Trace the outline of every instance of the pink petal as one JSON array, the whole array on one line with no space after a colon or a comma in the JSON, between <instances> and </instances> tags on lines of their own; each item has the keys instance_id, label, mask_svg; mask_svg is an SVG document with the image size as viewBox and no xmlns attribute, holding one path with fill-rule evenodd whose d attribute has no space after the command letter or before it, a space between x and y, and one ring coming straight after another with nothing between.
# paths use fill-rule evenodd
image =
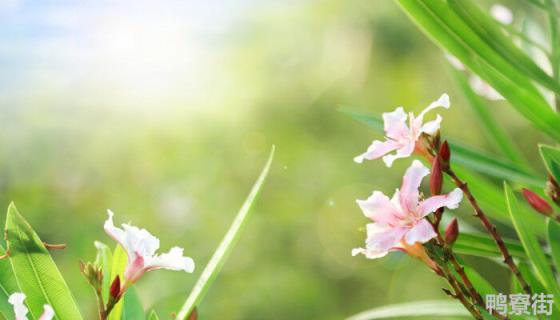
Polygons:
<instances>
[{"instance_id":1,"label":"pink petal","mask_svg":"<svg viewBox=\"0 0 560 320\"><path fill-rule=\"evenodd\" d=\"M411 245L417 242L424 243L433 238L437 235L434 230L432 226L426 219L422 219L413 227L406 233L405 238L407 243Z\"/></svg>"},{"instance_id":2,"label":"pink petal","mask_svg":"<svg viewBox=\"0 0 560 320\"><path fill-rule=\"evenodd\" d=\"M419 130L422 126L423 120L424 115L428 112L436 108L441 107L448 109L450 106L450 102L449 97L445 92L439 99L433 102L418 115L419 116L414 119L414 127Z\"/></svg>"},{"instance_id":3,"label":"pink petal","mask_svg":"<svg viewBox=\"0 0 560 320\"><path fill-rule=\"evenodd\" d=\"M420 131L430 135L434 134L439 130L442 119L440 115L438 113L435 120L430 121L426 123L422 126Z\"/></svg>"},{"instance_id":4,"label":"pink petal","mask_svg":"<svg viewBox=\"0 0 560 320\"><path fill-rule=\"evenodd\" d=\"M398 144L394 141L390 140L383 142L375 140L370 146L366 152L354 158L354 161L358 163L362 163L364 159L371 160L376 159L398 148Z\"/></svg>"},{"instance_id":5,"label":"pink petal","mask_svg":"<svg viewBox=\"0 0 560 320\"><path fill-rule=\"evenodd\" d=\"M425 176L429 174L429 169L424 166L420 161L414 160L411 166L407 170L403 178L402 185L400 191L400 202L404 212L412 213L417 211L418 203L419 193L418 189L420 185L422 180Z\"/></svg>"},{"instance_id":6,"label":"pink petal","mask_svg":"<svg viewBox=\"0 0 560 320\"><path fill-rule=\"evenodd\" d=\"M125 231L115 226L113 222L113 218L114 214L111 210L107 210L108 215L108 219L105 221L104 225L104 229L107 234L125 248L126 248L126 238Z\"/></svg>"},{"instance_id":7,"label":"pink petal","mask_svg":"<svg viewBox=\"0 0 560 320\"><path fill-rule=\"evenodd\" d=\"M408 144L403 145L397 150L396 154L390 154L383 157L383 160L387 167L391 167L394 160L401 158L405 158L410 156L413 152L415 147L416 142L411 140Z\"/></svg>"},{"instance_id":8,"label":"pink petal","mask_svg":"<svg viewBox=\"0 0 560 320\"><path fill-rule=\"evenodd\" d=\"M377 251L387 251L392 248L398 245L404 235L408 230L408 228L400 227L391 227L387 225L379 223L372 223L367 225L367 230L366 249L371 249Z\"/></svg>"},{"instance_id":9,"label":"pink petal","mask_svg":"<svg viewBox=\"0 0 560 320\"><path fill-rule=\"evenodd\" d=\"M382 193L378 191L374 191L372 195L366 200L357 200L357 202L366 217L376 222L388 224L394 224L398 222L399 213L391 201L387 196Z\"/></svg>"},{"instance_id":10,"label":"pink petal","mask_svg":"<svg viewBox=\"0 0 560 320\"><path fill-rule=\"evenodd\" d=\"M384 128L386 136L390 138L395 140L399 140L408 135L410 131L406 124L407 116L402 107L399 107L392 112L388 113L383 113L384 124Z\"/></svg>"},{"instance_id":11,"label":"pink petal","mask_svg":"<svg viewBox=\"0 0 560 320\"><path fill-rule=\"evenodd\" d=\"M428 198L420 203L419 208L420 215L423 217L431 213L440 208L445 207L450 209L454 209L458 207L463 197L463 193L458 187L451 192L445 195L431 196L433 197Z\"/></svg>"}]
</instances>

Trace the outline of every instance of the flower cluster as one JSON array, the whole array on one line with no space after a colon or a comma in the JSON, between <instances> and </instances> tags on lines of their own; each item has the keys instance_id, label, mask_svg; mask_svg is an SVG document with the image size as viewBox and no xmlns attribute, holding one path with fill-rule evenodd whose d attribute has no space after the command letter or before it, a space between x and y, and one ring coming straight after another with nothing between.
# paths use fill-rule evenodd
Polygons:
<instances>
[{"instance_id":1,"label":"flower cluster","mask_svg":"<svg viewBox=\"0 0 560 320\"><path fill-rule=\"evenodd\" d=\"M365 248L357 248L352 251L353 255L362 254L371 259L383 257L389 252L399 250L422 260L433 267L433 263L427 256L422 244L437 236L433 225L425 218L440 208L456 209L464 196L459 187L446 194L438 195L423 199L419 190L421 182L431 171L416 159L407 170L403 178L401 188L397 190L391 199L381 192L375 191L367 200L356 200L359 206L367 218L371 219L373 223L367 224L367 236ZM435 120L423 124L423 117L429 111L438 107L449 108L450 104L448 94L443 94L439 99L432 103L416 117L410 112L408 116L401 107L390 113L383 113L386 142L374 141L365 153L355 158L355 161L360 163L365 159L371 160L382 157L386 165L390 167L395 159L408 157L416 152L422 155L427 155L423 135L433 136L438 133L442 118L438 114ZM396 154L385 155L393 150L397 150ZM405 124L408 118L409 125Z\"/></svg>"}]
</instances>

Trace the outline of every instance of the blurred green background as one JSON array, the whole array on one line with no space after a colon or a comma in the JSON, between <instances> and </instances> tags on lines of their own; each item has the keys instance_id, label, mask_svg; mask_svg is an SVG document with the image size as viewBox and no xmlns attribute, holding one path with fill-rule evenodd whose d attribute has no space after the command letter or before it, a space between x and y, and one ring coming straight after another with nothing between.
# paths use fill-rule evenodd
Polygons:
<instances>
[{"instance_id":1,"label":"blurred green background","mask_svg":"<svg viewBox=\"0 0 560 320\"><path fill-rule=\"evenodd\" d=\"M456 86L443 53L416 28L392 1L227 1L139 1L82 3L69 1L8 1L0 5L0 102L2 125L0 140L0 202L5 208L12 199L46 242L69 244L67 250L52 252L87 318L95 317L94 296L78 271L78 261L95 257L94 239L113 245L102 229L108 207L116 213L116 223L130 222L146 228L161 238L162 250L179 245L198 263L195 275L166 271L151 272L138 283L138 291L146 308L155 307L164 317L179 308L232 220L259 171L272 144L278 147L272 171L248 227L199 311L202 319L339 319L367 309L389 303L445 297L440 289L445 284L420 263L396 253L375 262L349 255L352 248L363 245L365 220L354 199L368 197L375 188L391 195L410 161L397 161L391 171L378 161L357 165L351 159L364 151L379 134L337 111L342 106L364 112L381 113L402 105L416 113L445 92L450 94L453 108L442 111L444 135L493 153ZM502 102L488 104L531 158L537 158L535 142L541 138ZM476 260L478 269L501 289L506 290L508 281L502 268Z\"/></svg>"}]
</instances>

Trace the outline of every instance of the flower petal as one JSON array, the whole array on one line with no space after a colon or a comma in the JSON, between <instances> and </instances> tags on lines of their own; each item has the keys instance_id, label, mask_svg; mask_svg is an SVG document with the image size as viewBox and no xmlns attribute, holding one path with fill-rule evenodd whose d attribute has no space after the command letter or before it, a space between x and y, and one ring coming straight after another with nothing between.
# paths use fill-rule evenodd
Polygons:
<instances>
[{"instance_id":1,"label":"flower petal","mask_svg":"<svg viewBox=\"0 0 560 320\"><path fill-rule=\"evenodd\" d=\"M406 126L407 115L404 111L402 107L398 107L392 112L387 113L383 113L384 125L384 129L386 136L390 138L395 140L399 140L403 137L409 135L410 129Z\"/></svg>"},{"instance_id":2,"label":"flower petal","mask_svg":"<svg viewBox=\"0 0 560 320\"><path fill-rule=\"evenodd\" d=\"M400 191L400 200L401 206L404 212L413 213L417 211L419 195L418 189L420 185L422 180L425 176L429 174L429 169L424 166L420 161L414 160L411 166L407 170L403 178L402 185Z\"/></svg>"},{"instance_id":3,"label":"flower petal","mask_svg":"<svg viewBox=\"0 0 560 320\"><path fill-rule=\"evenodd\" d=\"M458 187L451 192L445 195L439 195L430 197L421 202L419 206L419 211L421 216L423 217L431 213L440 208L445 207L452 209L456 209L459 205L463 197L463 193Z\"/></svg>"},{"instance_id":4,"label":"flower petal","mask_svg":"<svg viewBox=\"0 0 560 320\"><path fill-rule=\"evenodd\" d=\"M411 140L410 142L400 147L395 154L390 154L383 157L383 160L387 167L391 167L394 160L401 158L405 158L410 156L413 152L415 147L416 142Z\"/></svg>"},{"instance_id":5,"label":"flower petal","mask_svg":"<svg viewBox=\"0 0 560 320\"><path fill-rule=\"evenodd\" d=\"M376 140L371 144L366 152L354 158L354 161L358 163L362 163L364 159L371 160L376 159L398 148L399 144L394 141L390 140L383 142Z\"/></svg>"},{"instance_id":6,"label":"flower petal","mask_svg":"<svg viewBox=\"0 0 560 320\"><path fill-rule=\"evenodd\" d=\"M155 256L150 261L146 261L145 266L148 271L161 268L179 271L180 270L190 273L194 271L195 266L194 262L192 258L183 256L183 249L178 247L173 247L170 251L159 256Z\"/></svg>"},{"instance_id":7,"label":"flower petal","mask_svg":"<svg viewBox=\"0 0 560 320\"><path fill-rule=\"evenodd\" d=\"M450 103L449 96L445 93L444 93L437 100L433 102L426 108L414 119L413 124L414 128L410 128L413 130L418 130L417 133L422 128L423 118L426 113L436 108L441 107L448 109L450 107Z\"/></svg>"},{"instance_id":8,"label":"flower petal","mask_svg":"<svg viewBox=\"0 0 560 320\"><path fill-rule=\"evenodd\" d=\"M125 231L115 226L113 222L113 218L114 214L111 210L107 210L108 215L108 219L105 221L104 225L104 229L107 234L116 241L124 247L125 247L125 243L126 239Z\"/></svg>"},{"instance_id":9,"label":"flower petal","mask_svg":"<svg viewBox=\"0 0 560 320\"><path fill-rule=\"evenodd\" d=\"M413 227L406 233L405 238L406 242L411 245L417 242L424 243L433 238L437 235L434 230L432 226L426 219L422 219Z\"/></svg>"},{"instance_id":10,"label":"flower petal","mask_svg":"<svg viewBox=\"0 0 560 320\"><path fill-rule=\"evenodd\" d=\"M14 293L8 298L8 302L13 305L14 312L16 320L27 320L27 316L28 310L24 303L24 301L26 298L25 294L17 292L15 293Z\"/></svg>"},{"instance_id":11,"label":"flower petal","mask_svg":"<svg viewBox=\"0 0 560 320\"><path fill-rule=\"evenodd\" d=\"M49 305L45 304L47 305L44 305L44 311L43 313L38 320L50 320L54 318L55 314L53 308Z\"/></svg>"},{"instance_id":12,"label":"flower petal","mask_svg":"<svg viewBox=\"0 0 560 320\"><path fill-rule=\"evenodd\" d=\"M371 223L367 225L367 230L366 249L372 249L376 251L386 251L398 245L404 235L408 230L408 228L400 227L392 227L388 225L380 223Z\"/></svg>"},{"instance_id":13,"label":"flower petal","mask_svg":"<svg viewBox=\"0 0 560 320\"><path fill-rule=\"evenodd\" d=\"M440 128L440 124L442 120L441 116L438 114L436 117L436 119L423 124L420 131L427 134L432 135L436 133L439 129Z\"/></svg>"},{"instance_id":14,"label":"flower petal","mask_svg":"<svg viewBox=\"0 0 560 320\"><path fill-rule=\"evenodd\" d=\"M381 192L375 190L372 195L368 199L364 200L357 200L357 202L365 216L376 222L388 224L394 224L398 222L399 213L389 198Z\"/></svg>"}]
</instances>

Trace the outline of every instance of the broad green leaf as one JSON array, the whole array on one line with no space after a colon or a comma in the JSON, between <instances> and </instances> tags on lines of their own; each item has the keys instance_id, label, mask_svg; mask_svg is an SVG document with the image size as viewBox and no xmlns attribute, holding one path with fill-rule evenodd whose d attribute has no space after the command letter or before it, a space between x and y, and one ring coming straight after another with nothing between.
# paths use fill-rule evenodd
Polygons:
<instances>
[{"instance_id":1,"label":"broad green leaf","mask_svg":"<svg viewBox=\"0 0 560 320\"><path fill-rule=\"evenodd\" d=\"M155 310L152 310L149 315L148 320L158 320L160 319Z\"/></svg>"},{"instance_id":2,"label":"broad green leaf","mask_svg":"<svg viewBox=\"0 0 560 320\"><path fill-rule=\"evenodd\" d=\"M134 287L130 287L126 292L123 298L124 300L122 311L121 320L145 320L145 314L140 300Z\"/></svg>"},{"instance_id":3,"label":"broad green leaf","mask_svg":"<svg viewBox=\"0 0 560 320\"><path fill-rule=\"evenodd\" d=\"M553 220L549 219L547 223L548 231L548 241L550 246L552 259L558 271L560 267L560 224Z\"/></svg>"},{"instance_id":4,"label":"broad green leaf","mask_svg":"<svg viewBox=\"0 0 560 320\"><path fill-rule=\"evenodd\" d=\"M402 318L425 317L441 317L447 319L450 317L457 317L472 318L471 314L467 311L463 305L458 302L450 300L430 300L428 301L419 301L406 303L402 303L384 306L365 311L347 318L347 320L361 320L384 319L401 317Z\"/></svg>"},{"instance_id":5,"label":"broad green leaf","mask_svg":"<svg viewBox=\"0 0 560 320\"><path fill-rule=\"evenodd\" d=\"M396 0L405 12L437 43L444 49L454 55L493 87L501 94L526 118L536 127L556 139L560 141L560 132L557 128L560 121L560 116L554 112L524 72L517 69L515 65L506 60L474 32L443 0Z\"/></svg>"},{"instance_id":6,"label":"broad green leaf","mask_svg":"<svg viewBox=\"0 0 560 320\"><path fill-rule=\"evenodd\" d=\"M118 276L120 277L122 283L124 273L127 263L128 259L126 251L119 245L117 245L113 252L112 264L110 276L110 283ZM122 320L123 306L124 302L126 299L126 294L113 308L111 312L108 317L108 320Z\"/></svg>"},{"instance_id":7,"label":"broad green leaf","mask_svg":"<svg viewBox=\"0 0 560 320\"><path fill-rule=\"evenodd\" d=\"M477 256L486 257L501 257L502 255L497 246L493 238L486 234L478 234L461 232L453 246L453 250L457 253ZM514 258L527 259L527 257L522 246L518 241L507 239L503 239L506 246Z\"/></svg>"},{"instance_id":8,"label":"broad green leaf","mask_svg":"<svg viewBox=\"0 0 560 320\"><path fill-rule=\"evenodd\" d=\"M222 268L228 256L231 252L241 233L248 220L250 210L257 197L262 186L269 172L274 155L275 148L273 146L268 159L258 178L226 234L203 271L193 289L178 314L177 319L182 320L187 319L195 307L201 302L210 286L215 280Z\"/></svg>"},{"instance_id":9,"label":"broad green leaf","mask_svg":"<svg viewBox=\"0 0 560 320\"><path fill-rule=\"evenodd\" d=\"M555 80L544 71L528 56L518 47L512 41L503 31L499 23L487 13L478 8L474 2L469 0L448 0L447 2L455 13L490 47L504 59L521 72L552 91L560 92L560 86Z\"/></svg>"},{"instance_id":10,"label":"broad green leaf","mask_svg":"<svg viewBox=\"0 0 560 320\"><path fill-rule=\"evenodd\" d=\"M6 318L11 319L15 318L12 305L8 303L8 298L12 293L21 291L18 286L12 267L8 258L3 258L5 259L0 260L0 314ZM0 255L4 256L5 252L4 247L0 245Z\"/></svg>"},{"instance_id":11,"label":"broad green leaf","mask_svg":"<svg viewBox=\"0 0 560 320\"><path fill-rule=\"evenodd\" d=\"M477 94L473 91L465 74L454 69L453 68L452 72L467 100L469 105L477 117L481 126L485 131L487 136L494 144L497 148L501 149L502 153L512 162L524 169L529 167L525 159L517 146L513 143L511 138L506 133L498 122L490 113L486 102Z\"/></svg>"},{"instance_id":12,"label":"broad green leaf","mask_svg":"<svg viewBox=\"0 0 560 320\"><path fill-rule=\"evenodd\" d=\"M101 242L95 240L94 244L97 250L97 253L95 263L97 266L101 267L103 275L102 292L103 297L104 301L108 301L109 293L109 289L112 281L111 277L112 267L112 254L111 250L108 246Z\"/></svg>"},{"instance_id":13,"label":"broad green leaf","mask_svg":"<svg viewBox=\"0 0 560 320\"><path fill-rule=\"evenodd\" d=\"M560 289L542 248L534 231L530 229L524 221L529 213L522 210L520 210L515 195L507 183L504 183L504 190L509 212L515 228L527 255L535 268L537 278L543 285L546 288L547 292L554 295L554 303L556 307L560 306Z\"/></svg>"},{"instance_id":14,"label":"broad green leaf","mask_svg":"<svg viewBox=\"0 0 560 320\"><path fill-rule=\"evenodd\" d=\"M556 181L560 181L560 148L544 145L539 145L541 156L550 175L554 177Z\"/></svg>"},{"instance_id":15,"label":"broad green leaf","mask_svg":"<svg viewBox=\"0 0 560 320\"><path fill-rule=\"evenodd\" d=\"M27 297L26 302L29 308L30 314L37 319L42 313L44 304L50 304L55 311L56 319L83 319L73 297L63 278L42 241L25 219L19 213L12 202L8 209L6 225L7 243L10 254L10 259L18 284Z\"/></svg>"}]
</instances>

